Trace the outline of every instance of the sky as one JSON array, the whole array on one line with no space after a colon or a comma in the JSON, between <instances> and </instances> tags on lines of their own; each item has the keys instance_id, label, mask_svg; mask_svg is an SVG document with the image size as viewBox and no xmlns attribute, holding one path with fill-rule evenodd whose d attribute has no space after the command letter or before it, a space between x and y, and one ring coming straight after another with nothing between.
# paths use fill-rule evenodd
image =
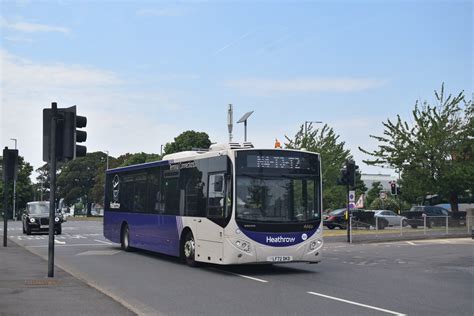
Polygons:
<instances>
[{"instance_id":1,"label":"sky","mask_svg":"<svg viewBox=\"0 0 474 316\"><path fill-rule=\"evenodd\" d=\"M357 149L375 150L379 144L368 135L383 135L383 121L399 116L410 122L416 99L434 103L434 90L439 90L443 82L448 93L456 94L463 90L471 98L473 91L473 1L139 1L4 1L0 3L0 43L1 115L0 146L14 148L12 138L17 139L19 153L36 169L42 165L42 111L56 101L61 109L76 104L78 115L87 116L88 152L105 151L115 157L128 152L160 153L161 146L188 129L208 133L212 142L228 142L227 107L233 104L235 122L246 112L254 111L248 122L248 138L256 147L272 148L276 138L285 143L285 135L292 139L305 121L321 121L334 129L354 157L362 172L394 174L394 170L365 165L361 160L370 158ZM234 123L234 141L243 141L243 125Z\"/></svg>"}]
</instances>

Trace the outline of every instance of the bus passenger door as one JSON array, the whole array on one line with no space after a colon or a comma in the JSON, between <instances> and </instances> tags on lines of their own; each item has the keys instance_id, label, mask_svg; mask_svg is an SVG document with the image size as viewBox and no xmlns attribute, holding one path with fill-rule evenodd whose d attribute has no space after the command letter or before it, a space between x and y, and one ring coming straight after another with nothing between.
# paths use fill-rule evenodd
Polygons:
<instances>
[{"instance_id":1,"label":"bus passenger door","mask_svg":"<svg viewBox=\"0 0 474 316\"><path fill-rule=\"evenodd\" d=\"M222 263L223 259L223 227L217 224L218 220L223 220L225 215L226 199L226 180L225 173L217 173L209 174L208 179L208 192L206 218L195 218L196 257L198 261L217 263Z\"/></svg>"}]
</instances>

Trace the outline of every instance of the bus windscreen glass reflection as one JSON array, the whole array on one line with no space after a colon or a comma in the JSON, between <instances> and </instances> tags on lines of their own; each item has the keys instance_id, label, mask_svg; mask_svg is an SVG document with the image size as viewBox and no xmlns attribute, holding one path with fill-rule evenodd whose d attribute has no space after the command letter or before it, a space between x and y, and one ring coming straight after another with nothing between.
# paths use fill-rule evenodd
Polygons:
<instances>
[{"instance_id":1,"label":"bus windscreen glass reflection","mask_svg":"<svg viewBox=\"0 0 474 316\"><path fill-rule=\"evenodd\" d=\"M314 178L290 177L262 177L250 175L239 175L237 179L236 215L238 219L261 222L302 222L314 220L319 218L318 203L316 199L317 183Z\"/></svg>"}]
</instances>

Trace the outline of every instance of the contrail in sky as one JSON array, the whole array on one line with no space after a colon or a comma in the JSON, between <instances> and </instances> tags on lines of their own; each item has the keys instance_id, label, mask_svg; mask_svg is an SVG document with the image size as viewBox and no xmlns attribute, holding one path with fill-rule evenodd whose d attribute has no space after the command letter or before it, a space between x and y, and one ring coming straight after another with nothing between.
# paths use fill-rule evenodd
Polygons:
<instances>
[{"instance_id":1,"label":"contrail in sky","mask_svg":"<svg viewBox=\"0 0 474 316\"><path fill-rule=\"evenodd\" d=\"M254 32L252 31L251 31L244 34L232 42L222 47L213 53L214 56L217 55L223 51L234 45L243 39L247 37Z\"/></svg>"}]
</instances>

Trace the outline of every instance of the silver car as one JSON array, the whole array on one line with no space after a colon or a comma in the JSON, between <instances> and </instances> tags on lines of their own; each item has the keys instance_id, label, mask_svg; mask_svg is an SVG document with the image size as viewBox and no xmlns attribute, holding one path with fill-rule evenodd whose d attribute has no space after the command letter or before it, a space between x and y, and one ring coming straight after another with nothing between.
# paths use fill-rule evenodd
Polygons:
<instances>
[{"instance_id":1,"label":"silver car","mask_svg":"<svg viewBox=\"0 0 474 316\"><path fill-rule=\"evenodd\" d=\"M407 224L407 218L403 216L401 216L394 212L390 210L373 210L375 219L376 218L383 218L387 220L390 227L391 226L401 226L399 225L406 226Z\"/></svg>"}]
</instances>

